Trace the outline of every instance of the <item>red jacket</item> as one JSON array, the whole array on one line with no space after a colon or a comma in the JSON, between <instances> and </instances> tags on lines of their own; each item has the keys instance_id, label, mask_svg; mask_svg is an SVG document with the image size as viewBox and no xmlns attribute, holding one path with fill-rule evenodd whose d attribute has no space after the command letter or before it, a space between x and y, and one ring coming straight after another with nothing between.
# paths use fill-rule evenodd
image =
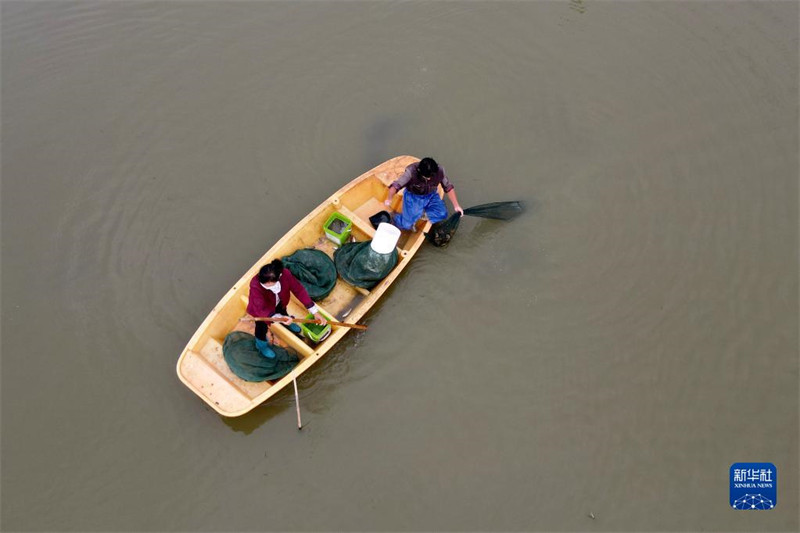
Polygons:
<instances>
[{"instance_id":1,"label":"red jacket","mask_svg":"<svg viewBox=\"0 0 800 533\"><path fill-rule=\"evenodd\" d=\"M250 284L249 300L247 308L247 313L254 317L270 317L274 315L279 308L275 293L263 287L258 279L258 274L251 279ZM316 305L309 296L306 290L302 285L291 273L288 269L284 268L279 279L281 285L281 289L279 293L280 307L285 310L290 300L290 293L293 293L300 301L304 305L310 309Z\"/></svg>"}]
</instances>

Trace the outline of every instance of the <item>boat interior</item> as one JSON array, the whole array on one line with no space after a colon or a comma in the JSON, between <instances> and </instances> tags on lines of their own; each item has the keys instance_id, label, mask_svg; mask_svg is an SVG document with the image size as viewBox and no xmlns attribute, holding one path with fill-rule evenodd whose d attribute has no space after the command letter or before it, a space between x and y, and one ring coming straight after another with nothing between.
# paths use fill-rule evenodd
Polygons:
<instances>
[{"instance_id":1,"label":"boat interior","mask_svg":"<svg viewBox=\"0 0 800 533\"><path fill-rule=\"evenodd\" d=\"M276 384L276 382L247 382L234 375L225 361L222 352L222 344L227 334L235 330L254 333L254 322L239 320L247 317L246 308L248 300L249 283L260 267L276 258L281 258L303 248L315 248L324 252L332 259L337 246L324 232L323 225L330 216L337 211L353 222L349 242L371 240L375 233L368 217L386 209L383 203L387 196L387 183L373 174L341 190L313 211L291 230L238 281L209 316L188 348L178 373L201 395L212 401L223 411L236 411L250 404ZM377 299L375 292L385 290L421 244L425 237L422 231L427 223L424 219L418 221L414 232L403 231L397 244L398 263L389 275L371 291L350 285L339 276L333 290L325 299L316 302L324 314L339 322L355 322L361 318ZM295 334L281 324L273 323L270 328L275 343L291 349L301 357L300 367L313 356L318 357L325 352L345 334L347 328L334 326L332 333L318 344ZM287 307L290 314L297 317L305 317L306 308L294 296ZM399 213L402 208L402 190L393 199L391 210Z\"/></svg>"}]
</instances>

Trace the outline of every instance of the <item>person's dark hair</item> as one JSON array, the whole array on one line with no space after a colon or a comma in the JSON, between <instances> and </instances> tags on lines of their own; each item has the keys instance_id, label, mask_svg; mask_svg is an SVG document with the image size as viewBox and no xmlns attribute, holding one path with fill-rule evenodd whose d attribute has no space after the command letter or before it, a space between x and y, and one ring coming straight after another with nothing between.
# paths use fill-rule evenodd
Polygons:
<instances>
[{"instance_id":1,"label":"person's dark hair","mask_svg":"<svg viewBox=\"0 0 800 533\"><path fill-rule=\"evenodd\" d=\"M258 277L260 283L270 283L278 281L284 268L281 259L275 259L270 263L261 267Z\"/></svg>"},{"instance_id":2,"label":"person's dark hair","mask_svg":"<svg viewBox=\"0 0 800 533\"><path fill-rule=\"evenodd\" d=\"M420 162L418 166L418 171L421 176L426 177L431 177L437 173L439 169L439 167L435 160L429 157L424 157Z\"/></svg>"}]
</instances>

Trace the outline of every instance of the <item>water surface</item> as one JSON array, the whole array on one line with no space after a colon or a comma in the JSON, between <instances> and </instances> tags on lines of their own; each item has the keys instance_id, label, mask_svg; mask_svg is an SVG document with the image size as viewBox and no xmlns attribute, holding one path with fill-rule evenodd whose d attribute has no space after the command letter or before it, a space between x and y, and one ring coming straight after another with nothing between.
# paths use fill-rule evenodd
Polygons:
<instances>
[{"instance_id":1,"label":"water surface","mask_svg":"<svg viewBox=\"0 0 800 533\"><path fill-rule=\"evenodd\" d=\"M798 529L798 2L572 2L2 2L2 527L6 530L187 530L773 531ZM512 223L467 219L446 251L425 247L367 318L368 332L351 334L299 381L305 428L298 433L290 390L243 418L222 420L178 381L174 368L178 355L204 317L241 274L294 224L343 183L400 153L435 157L447 168L464 206L499 200L524 200L529 212ZM772 462L779 468L779 506L767 513L736 512L728 506L728 467L743 460Z\"/></svg>"}]
</instances>

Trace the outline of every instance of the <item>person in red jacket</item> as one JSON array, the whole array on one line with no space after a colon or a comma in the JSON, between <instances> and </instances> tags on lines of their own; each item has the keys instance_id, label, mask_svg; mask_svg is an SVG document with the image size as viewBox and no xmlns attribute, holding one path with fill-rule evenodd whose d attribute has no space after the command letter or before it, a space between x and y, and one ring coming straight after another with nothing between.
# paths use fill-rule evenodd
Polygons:
<instances>
[{"instance_id":1,"label":"person in red jacket","mask_svg":"<svg viewBox=\"0 0 800 533\"><path fill-rule=\"evenodd\" d=\"M309 296L302 284L285 268L279 259L275 259L270 263L261 267L258 274L251 279L247 313L254 317L275 318L284 318L280 322L295 333L301 333L298 325L291 322L292 317L288 314L287 307L292 293L312 313L319 323L326 323L326 319L319 311L318 307ZM270 357L270 353L274 354L268 346L267 334L269 322L256 322L256 345L265 356Z\"/></svg>"}]
</instances>

